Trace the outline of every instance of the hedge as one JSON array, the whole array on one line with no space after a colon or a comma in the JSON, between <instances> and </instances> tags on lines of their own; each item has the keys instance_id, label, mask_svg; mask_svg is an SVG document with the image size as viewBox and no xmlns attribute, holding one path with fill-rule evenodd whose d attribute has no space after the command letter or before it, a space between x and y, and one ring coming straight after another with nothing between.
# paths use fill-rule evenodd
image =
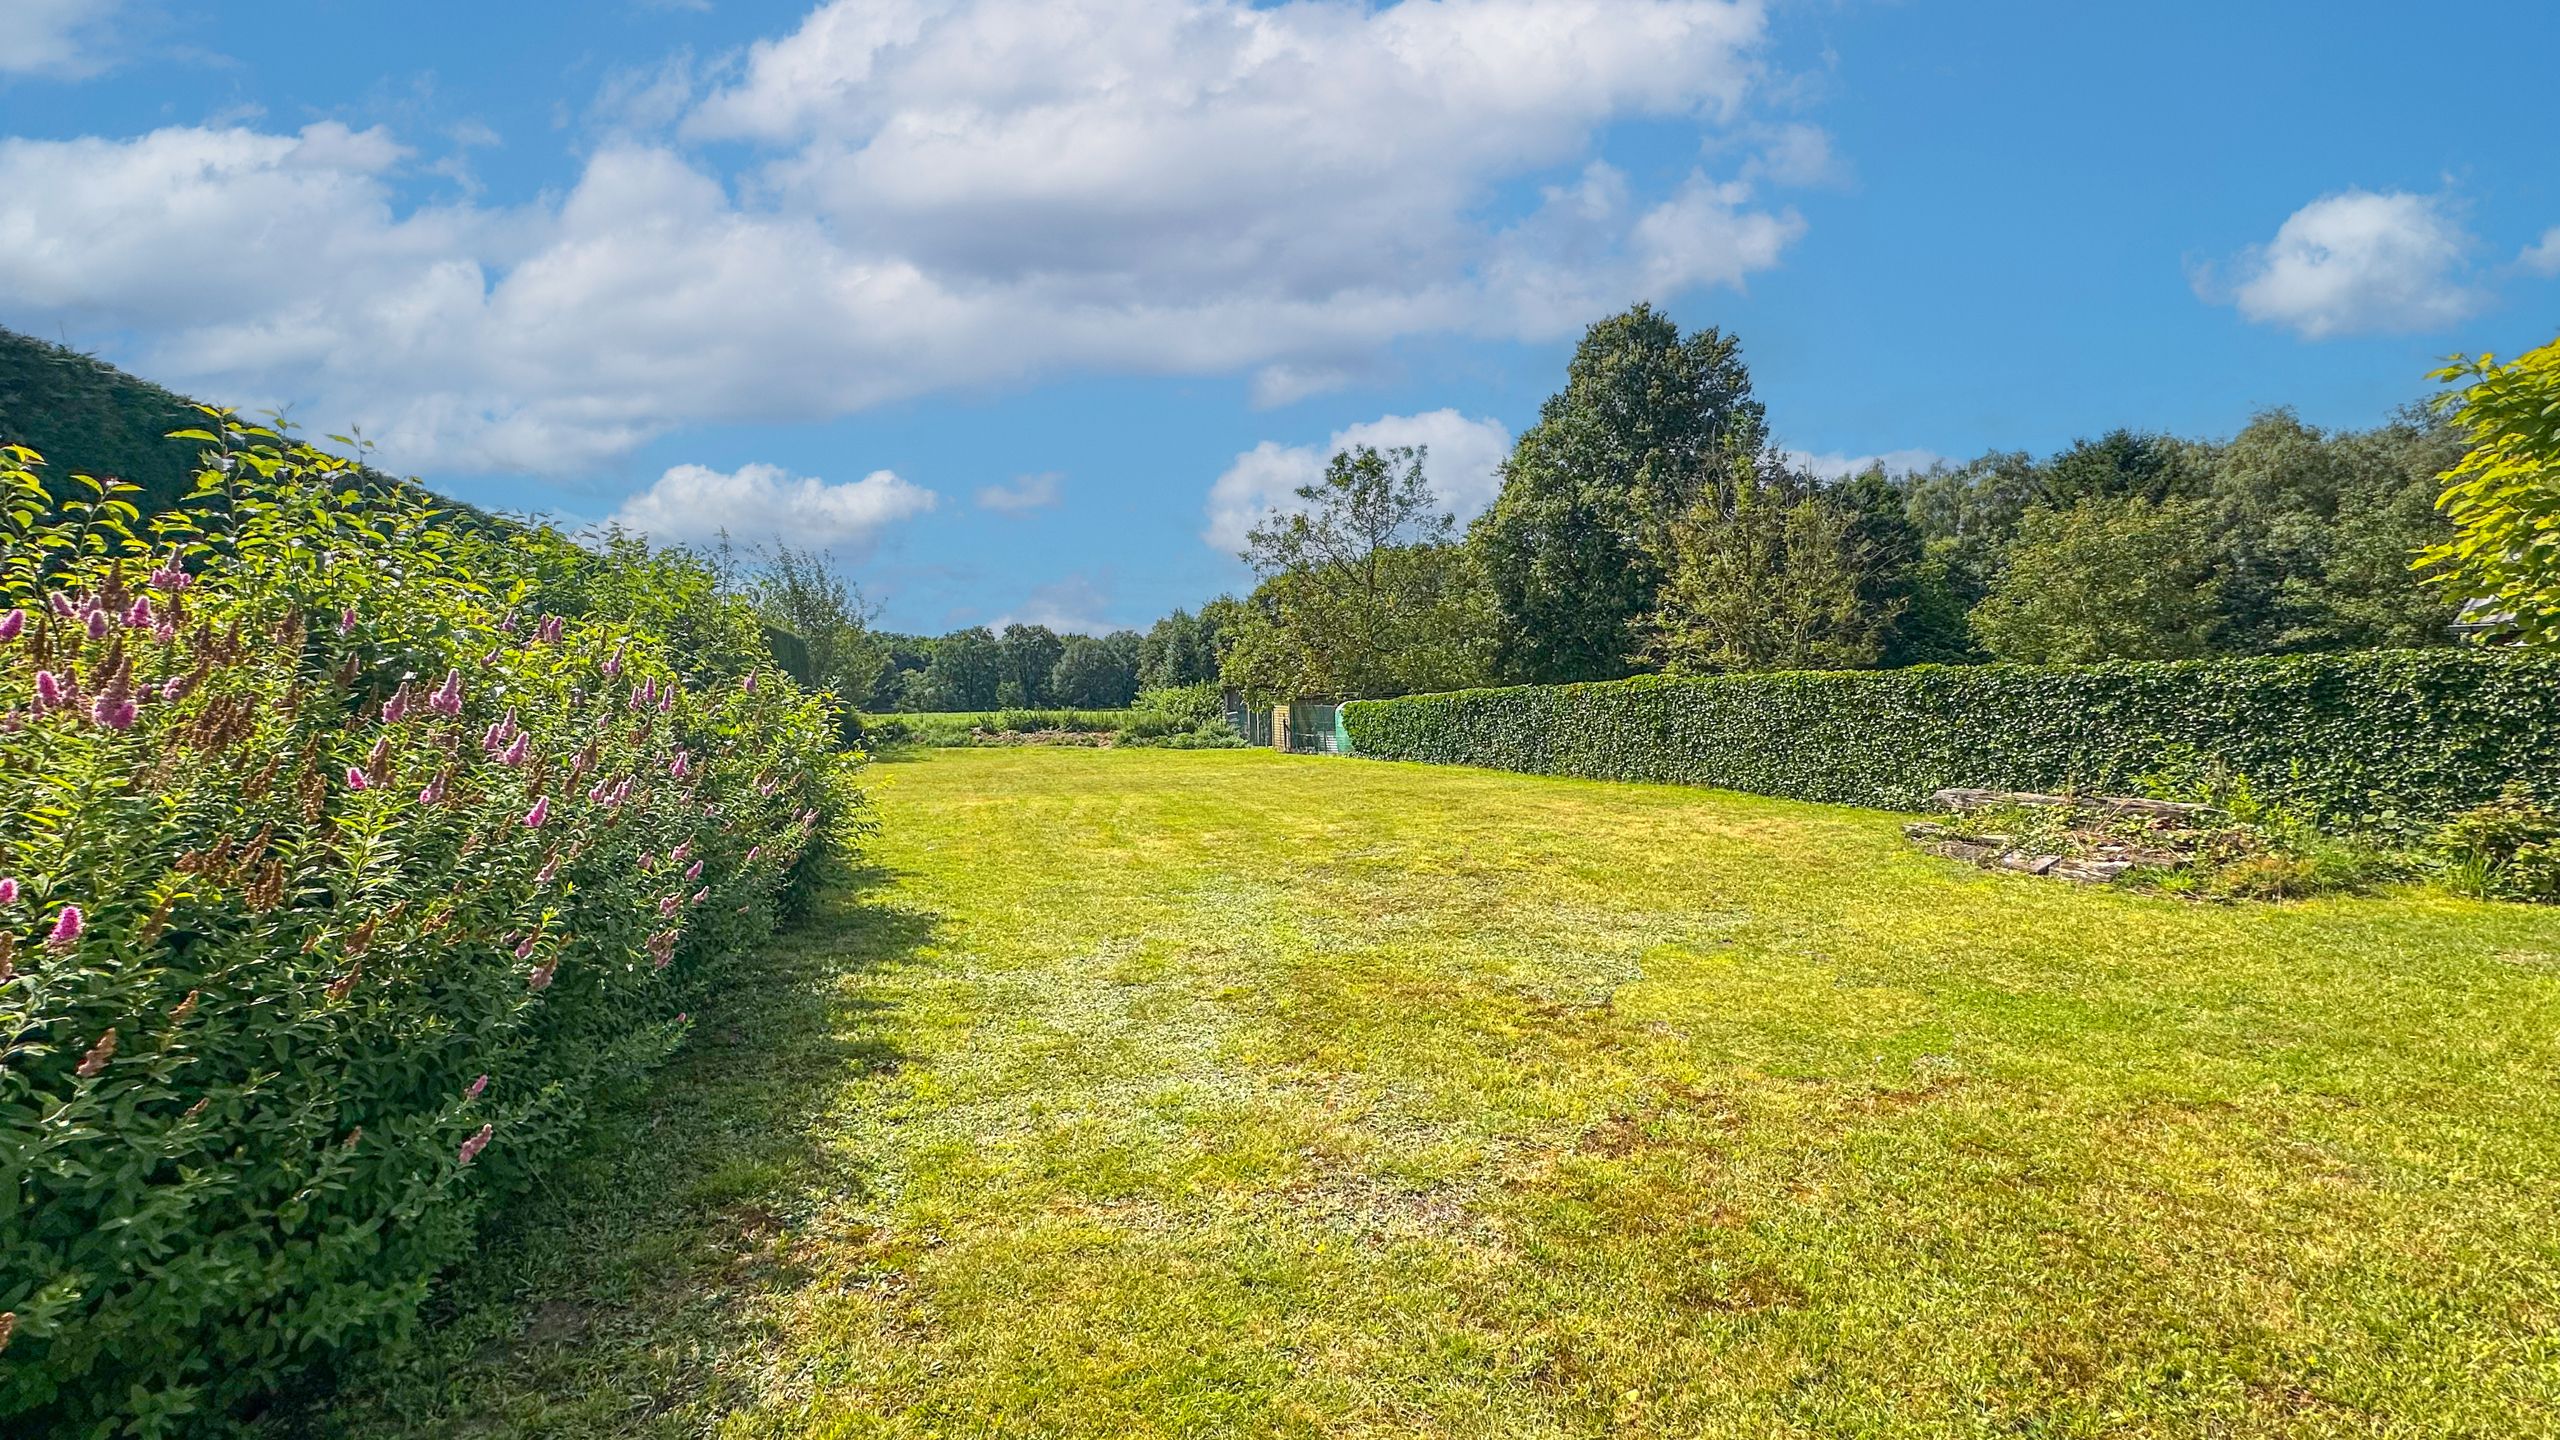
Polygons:
<instances>
[{"instance_id":1,"label":"hedge","mask_svg":"<svg viewBox=\"0 0 2560 1440\"><path fill-rule=\"evenodd\" d=\"M628 1085L685 1038L688 1011L806 884L829 827L850 803L824 706L754 660L752 620L714 606L679 628L626 607L665 604L668 556L590 555L543 531L500 541L457 531L418 493L361 494L345 462L227 423L196 438L221 452L184 508L145 522L111 485L56 508L28 451L0 449L0 1155L0 1434L88 1436L210 1432L302 1370L408 1325L438 1271L467 1257L486 1208L522 1191L579 1132L587 1105Z\"/></svg>"},{"instance_id":2,"label":"hedge","mask_svg":"<svg viewBox=\"0 0 2560 1440\"><path fill-rule=\"evenodd\" d=\"M1896 809L1917 809L1933 790L1954 785L2029 790L2124 790L2144 775L2214 764L2248 781L2254 791L2335 826L2399 831L2494 797L2510 779L2560 795L2560 658L2517 651L2441 650L2079 666L1927 666L1893 671L1797 672L1480 690L1348 704L1345 721L1357 755L1561 775L1692 784L1790 798Z\"/></svg>"}]
</instances>

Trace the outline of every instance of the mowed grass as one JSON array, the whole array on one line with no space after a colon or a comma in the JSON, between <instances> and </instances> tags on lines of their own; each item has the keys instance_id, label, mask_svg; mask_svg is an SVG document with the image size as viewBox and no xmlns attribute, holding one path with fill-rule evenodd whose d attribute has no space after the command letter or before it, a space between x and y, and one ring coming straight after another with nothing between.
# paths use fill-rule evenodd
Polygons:
<instances>
[{"instance_id":1,"label":"mowed grass","mask_svg":"<svg viewBox=\"0 0 2560 1440\"><path fill-rule=\"evenodd\" d=\"M882 822L869 873L705 1021L701 1040L558 1195L498 1239L407 1368L359 1378L308 1426L332 1435L1112 1436L1979 1436L2544 1435L2560 1407L2560 914L2431 895L2217 908L1972 871L1913 852L1889 815L1721 794L1245 752L939 751L875 771Z\"/></svg>"}]
</instances>

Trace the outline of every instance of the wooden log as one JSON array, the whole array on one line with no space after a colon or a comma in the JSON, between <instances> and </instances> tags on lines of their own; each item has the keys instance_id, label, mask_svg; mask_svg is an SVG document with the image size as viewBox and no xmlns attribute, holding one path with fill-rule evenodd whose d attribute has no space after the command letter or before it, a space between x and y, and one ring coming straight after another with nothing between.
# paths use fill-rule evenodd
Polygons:
<instances>
[{"instance_id":1,"label":"wooden log","mask_svg":"<svg viewBox=\"0 0 2560 1440\"><path fill-rule=\"evenodd\" d=\"M1952 787L1933 792L1932 803L1945 810L1959 812L2004 806L2084 810L2118 814L2142 814L2184 818L2220 817L2224 812L2210 805L2120 796L2072 796L1958 787Z\"/></svg>"}]
</instances>

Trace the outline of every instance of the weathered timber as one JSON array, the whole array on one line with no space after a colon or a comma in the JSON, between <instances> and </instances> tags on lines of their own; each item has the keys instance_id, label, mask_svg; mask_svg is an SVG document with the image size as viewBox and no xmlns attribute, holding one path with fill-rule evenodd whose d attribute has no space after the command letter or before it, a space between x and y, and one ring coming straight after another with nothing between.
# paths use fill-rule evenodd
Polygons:
<instances>
[{"instance_id":1,"label":"weathered timber","mask_svg":"<svg viewBox=\"0 0 2560 1440\"><path fill-rule=\"evenodd\" d=\"M1947 788L1934 792L1930 800L1940 808L1958 813L2002 806L2072 809L2114 814L2149 815L2183 818L2215 818L2224 813L2216 807L2202 804L2119 796L2073 796L1967 788Z\"/></svg>"}]
</instances>

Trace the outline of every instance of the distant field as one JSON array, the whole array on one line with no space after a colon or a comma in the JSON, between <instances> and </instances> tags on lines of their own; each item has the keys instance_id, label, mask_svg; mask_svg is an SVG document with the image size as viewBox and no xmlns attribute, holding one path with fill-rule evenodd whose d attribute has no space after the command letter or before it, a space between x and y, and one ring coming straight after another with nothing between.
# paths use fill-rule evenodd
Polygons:
<instances>
[{"instance_id":1,"label":"distant field","mask_svg":"<svg viewBox=\"0 0 2560 1440\"><path fill-rule=\"evenodd\" d=\"M1985 872L1916 853L1888 814L1699 791L1272 753L996 749L929 752L875 771L883 821L867 873L698 1028L699 1039L572 1185L496 1242L413 1371L354 1390L312 1433L359 1436L854 1436L2069 1437L2550 1435L2560 1395L2560 912L2422 894L2222 908Z\"/></svg>"},{"instance_id":2,"label":"distant field","mask_svg":"<svg viewBox=\"0 0 2560 1440\"><path fill-rule=\"evenodd\" d=\"M936 746L960 744L976 729L1008 733L1043 731L1109 733L1125 727L1137 712L1129 709L1092 710L1070 709L1018 709L974 712L932 712L865 714L858 717L867 732L905 737L915 743Z\"/></svg>"}]
</instances>

